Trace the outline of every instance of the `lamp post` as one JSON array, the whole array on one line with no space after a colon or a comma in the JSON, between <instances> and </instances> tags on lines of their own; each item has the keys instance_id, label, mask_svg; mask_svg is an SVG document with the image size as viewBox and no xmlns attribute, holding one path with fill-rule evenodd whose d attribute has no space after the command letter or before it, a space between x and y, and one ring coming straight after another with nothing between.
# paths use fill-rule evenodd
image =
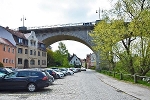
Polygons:
<instances>
[{"instance_id":1,"label":"lamp post","mask_svg":"<svg viewBox=\"0 0 150 100\"><path fill-rule=\"evenodd\" d=\"M96 12L97 13L99 14L99 21L100 19L100 6L98 11L97 9Z\"/></svg>"},{"instance_id":2,"label":"lamp post","mask_svg":"<svg viewBox=\"0 0 150 100\"><path fill-rule=\"evenodd\" d=\"M21 17L21 21L23 21L23 28L24 26L24 22L26 19L24 16L24 14L22 19Z\"/></svg>"},{"instance_id":3,"label":"lamp post","mask_svg":"<svg viewBox=\"0 0 150 100\"><path fill-rule=\"evenodd\" d=\"M99 14L99 21L101 18L101 13L103 13L103 9L102 11L100 8L99 6L99 10L95 10L97 11L95 12Z\"/></svg>"}]
</instances>

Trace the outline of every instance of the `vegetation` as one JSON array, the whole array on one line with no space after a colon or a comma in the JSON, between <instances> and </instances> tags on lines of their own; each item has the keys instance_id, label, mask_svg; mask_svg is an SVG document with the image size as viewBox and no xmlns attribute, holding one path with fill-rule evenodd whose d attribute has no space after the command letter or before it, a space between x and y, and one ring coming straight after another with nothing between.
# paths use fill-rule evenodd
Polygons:
<instances>
[{"instance_id":1,"label":"vegetation","mask_svg":"<svg viewBox=\"0 0 150 100\"><path fill-rule=\"evenodd\" d=\"M4 67L3 63L0 62L0 67Z\"/></svg>"},{"instance_id":2,"label":"vegetation","mask_svg":"<svg viewBox=\"0 0 150 100\"><path fill-rule=\"evenodd\" d=\"M95 46L93 46L93 50L100 51L101 63L106 69L120 72L124 72L132 74L138 73L140 75L146 75L150 70L150 1L148 0L118 0L115 4L114 8L110 11L104 13L102 21L101 21L95 26L94 31L90 34L93 38L93 42L95 43ZM107 61L107 66L106 64Z\"/></svg>"},{"instance_id":3,"label":"vegetation","mask_svg":"<svg viewBox=\"0 0 150 100\"><path fill-rule=\"evenodd\" d=\"M58 48L60 49L58 50L57 50L53 52L53 51L48 49L47 52L47 65L50 67L56 66L57 67L61 67L59 66L64 67L69 67L68 54L69 54L67 49L65 45L66 44L64 44L61 42L59 42Z\"/></svg>"}]
</instances>

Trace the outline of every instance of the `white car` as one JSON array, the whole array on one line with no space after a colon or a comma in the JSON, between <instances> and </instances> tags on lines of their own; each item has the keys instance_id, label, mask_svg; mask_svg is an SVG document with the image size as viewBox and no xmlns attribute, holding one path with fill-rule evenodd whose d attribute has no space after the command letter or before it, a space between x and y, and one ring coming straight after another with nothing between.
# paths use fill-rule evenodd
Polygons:
<instances>
[{"instance_id":1,"label":"white car","mask_svg":"<svg viewBox=\"0 0 150 100\"><path fill-rule=\"evenodd\" d=\"M57 69L53 69L57 75L59 79L60 78L63 78L64 76L64 74Z\"/></svg>"},{"instance_id":2,"label":"white car","mask_svg":"<svg viewBox=\"0 0 150 100\"><path fill-rule=\"evenodd\" d=\"M71 71L68 67L67 70L68 75L73 75L74 73L75 72Z\"/></svg>"}]
</instances>

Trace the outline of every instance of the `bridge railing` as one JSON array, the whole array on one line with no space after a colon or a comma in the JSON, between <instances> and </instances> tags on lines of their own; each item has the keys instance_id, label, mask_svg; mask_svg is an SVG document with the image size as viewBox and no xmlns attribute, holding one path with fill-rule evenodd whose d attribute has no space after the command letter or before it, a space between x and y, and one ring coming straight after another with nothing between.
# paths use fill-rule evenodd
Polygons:
<instances>
[{"instance_id":1,"label":"bridge railing","mask_svg":"<svg viewBox=\"0 0 150 100\"><path fill-rule=\"evenodd\" d=\"M35 29L39 29L50 28L65 27L74 26L91 26L95 25L95 21L91 22L88 22L76 23L63 24L53 25L47 26L49 25L43 26L39 26L31 27L27 27L27 30ZM18 29L13 29L16 30L20 30Z\"/></svg>"}]
</instances>

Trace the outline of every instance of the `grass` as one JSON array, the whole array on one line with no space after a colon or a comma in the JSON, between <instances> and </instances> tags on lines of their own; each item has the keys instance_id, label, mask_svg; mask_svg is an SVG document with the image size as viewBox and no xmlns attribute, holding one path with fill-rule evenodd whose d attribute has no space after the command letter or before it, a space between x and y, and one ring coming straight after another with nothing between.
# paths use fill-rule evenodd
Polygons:
<instances>
[{"instance_id":1,"label":"grass","mask_svg":"<svg viewBox=\"0 0 150 100\"><path fill-rule=\"evenodd\" d=\"M114 74L115 73L107 71L103 70L102 70L98 73L101 73L107 75L116 79L121 80L121 78L120 74L116 74L116 72L114 77ZM134 78L130 75L124 74L126 75L122 75L122 80L128 82L134 83ZM150 83L149 83L145 81L139 80L138 79L136 84L140 84L141 85L150 87Z\"/></svg>"}]
</instances>

